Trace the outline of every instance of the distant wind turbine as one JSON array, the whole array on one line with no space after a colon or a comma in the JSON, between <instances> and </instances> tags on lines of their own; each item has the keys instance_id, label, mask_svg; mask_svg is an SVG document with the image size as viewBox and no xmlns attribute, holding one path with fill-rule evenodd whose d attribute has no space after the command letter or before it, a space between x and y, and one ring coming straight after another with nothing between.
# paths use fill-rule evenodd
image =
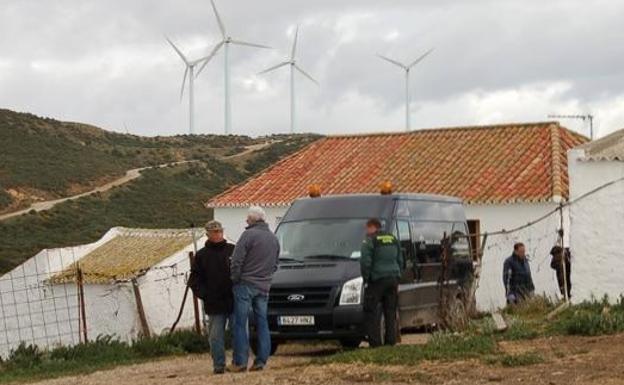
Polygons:
<instances>
[{"instance_id":1,"label":"distant wind turbine","mask_svg":"<svg viewBox=\"0 0 624 385\"><path fill-rule=\"evenodd\" d=\"M290 132L294 134L296 127L296 109L295 86L295 70L299 71L299 72L310 80L318 85L318 82L298 65L295 60L299 27L297 26L295 33L291 51L290 59L268 68L258 74L264 74L275 70L281 67L288 65L290 66L290 116L291 120L290 125Z\"/></svg>"},{"instance_id":2,"label":"distant wind turbine","mask_svg":"<svg viewBox=\"0 0 624 385\"><path fill-rule=\"evenodd\" d=\"M406 120L406 129L408 132L411 128L410 109L409 75L410 70L432 52L434 49L432 48L415 60L408 65L406 65L398 61L379 54L376 55L382 59L402 68L405 72L405 92L406 104L405 108Z\"/></svg>"},{"instance_id":3,"label":"distant wind turbine","mask_svg":"<svg viewBox=\"0 0 624 385\"><path fill-rule=\"evenodd\" d=\"M230 79L229 56L229 45L231 44L261 48L271 48L271 47L259 44L251 43L234 39L230 36L227 33L224 25L213 0L211 2L220 31L222 35L222 41L216 45L208 57L204 59L204 63L200 68L196 76L200 74L212 58L219 50L222 46L224 50L224 116L225 134L231 134L231 114L230 91Z\"/></svg>"},{"instance_id":4,"label":"distant wind turbine","mask_svg":"<svg viewBox=\"0 0 624 385\"><path fill-rule=\"evenodd\" d=\"M195 133L194 126L194 90L195 66L208 58L208 56L203 57L192 61L188 59L174 43L167 37L165 37L168 42L173 48L180 57L185 64L185 68L180 94L180 99L182 100L184 92L187 76L189 79L189 132L191 135Z\"/></svg>"}]
</instances>

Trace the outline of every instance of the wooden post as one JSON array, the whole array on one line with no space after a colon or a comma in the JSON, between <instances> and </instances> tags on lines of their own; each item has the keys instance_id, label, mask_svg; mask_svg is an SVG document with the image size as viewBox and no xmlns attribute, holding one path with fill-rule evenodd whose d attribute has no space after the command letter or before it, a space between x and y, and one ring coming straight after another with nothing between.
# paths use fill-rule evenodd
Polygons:
<instances>
[{"instance_id":1,"label":"wooden post","mask_svg":"<svg viewBox=\"0 0 624 385\"><path fill-rule=\"evenodd\" d=\"M566 261L566 252L564 242L564 227L563 206L562 202L559 207L560 217L560 234L559 232L560 240L560 245L562 252L562 256L561 261L563 276L563 292L565 304L569 302L568 288L567 275L567 269L565 261Z\"/></svg>"},{"instance_id":2,"label":"wooden post","mask_svg":"<svg viewBox=\"0 0 624 385\"><path fill-rule=\"evenodd\" d=\"M86 319L86 311L84 291L84 285L83 274L79 264L77 263L76 279L78 292L79 310L79 335L81 335L82 340L83 344L88 342L87 326Z\"/></svg>"},{"instance_id":3,"label":"wooden post","mask_svg":"<svg viewBox=\"0 0 624 385\"><path fill-rule=\"evenodd\" d=\"M199 304L198 299L194 293L193 294L193 300L192 298L193 304L194 314L195 326L195 330L197 334L201 334L202 331L201 326L199 307ZM193 252L189 252L189 256L190 266L192 267L194 263L195 258L195 254Z\"/></svg>"},{"instance_id":4,"label":"wooden post","mask_svg":"<svg viewBox=\"0 0 624 385\"><path fill-rule=\"evenodd\" d=\"M139 287L137 280L133 277L132 284L138 313L142 331L143 337L150 337L151 335L148 324L143 305Z\"/></svg>"}]
</instances>

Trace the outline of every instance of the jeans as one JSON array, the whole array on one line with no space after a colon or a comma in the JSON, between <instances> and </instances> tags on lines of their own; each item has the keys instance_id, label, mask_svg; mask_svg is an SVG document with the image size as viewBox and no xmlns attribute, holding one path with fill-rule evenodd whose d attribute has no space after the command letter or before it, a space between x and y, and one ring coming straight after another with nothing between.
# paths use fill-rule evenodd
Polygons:
<instances>
[{"instance_id":1,"label":"jeans","mask_svg":"<svg viewBox=\"0 0 624 385\"><path fill-rule=\"evenodd\" d=\"M231 326L231 315L227 314L218 314L216 315L208 315L208 332L210 348L210 352L213 360L213 367L215 370L220 369L224 369L226 364L225 349L225 338L226 324L229 320Z\"/></svg>"},{"instance_id":2,"label":"jeans","mask_svg":"<svg viewBox=\"0 0 624 385\"><path fill-rule=\"evenodd\" d=\"M244 283L240 283L233 286L234 299L234 364L238 366L247 366L249 357L248 321L251 309L253 312L257 336L257 354L254 362L254 366L264 367L266 364L270 355L271 345L271 341L267 318L268 298L268 294L263 292L252 286Z\"/></svg>"}]
</instances>

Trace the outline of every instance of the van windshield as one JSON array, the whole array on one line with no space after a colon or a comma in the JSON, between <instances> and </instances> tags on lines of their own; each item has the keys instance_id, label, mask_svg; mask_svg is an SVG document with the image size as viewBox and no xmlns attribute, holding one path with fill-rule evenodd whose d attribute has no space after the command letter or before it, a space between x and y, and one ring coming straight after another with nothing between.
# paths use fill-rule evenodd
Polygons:
<instances>
[{"instance_id":1,"label":"van windshield","mask_svg":"<svg viewBox=\"0 0 624 385\"><path fill-rule=\"evenodd\" d=\"M365 236L365 219L316 219L301 221L280 223L276 233L281 246L280 259L285 261L290 260L301 261L309 259L356 259L360 257L360 248Z\"/></svg>"}]
</instances>

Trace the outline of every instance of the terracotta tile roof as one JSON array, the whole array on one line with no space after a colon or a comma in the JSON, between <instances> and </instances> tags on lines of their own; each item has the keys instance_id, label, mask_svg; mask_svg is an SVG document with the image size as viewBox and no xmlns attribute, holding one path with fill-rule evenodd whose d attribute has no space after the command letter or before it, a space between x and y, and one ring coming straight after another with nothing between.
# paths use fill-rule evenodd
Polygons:
<instances>
[{"instance_id":1,"label":"terracotta tile roof","mask_svg":"<svg viewBox=\"0 0 624 385\"><path fill-rule=\"evenodd\" d=\"M467 203L545 202L559 196L565 200L568 196L567 150L587 141L585 137L572 132L554 122L432 129L401 133L336 136L320 139L245 182L219 195L206 204L210 207L233 207L254 205L273 206L288 205L296 198L306 196L309 184L320 184L323 194L377 193L381 182L388 180L392 182L396 192L445 194L460 197Z\"/></svg>"},{"instance_id":2,"label":"terracotta tile roof","mask_svg":"<svg viewBox=\"0 0 624 385\"><path fill-rule=\"evenodd\" d=\"M104 283L114 280L128 280L142 275L149 269L188 246L192 243L191 229L176 229L162 230L118 228L117 235L81 258L78 262L82 270L85 283ZM58 283L75 280L76 265L72 265L59 274L51 278L51 282ZM202 233L197 233L196 238L202 237Z\"/></svg>"}]
</instances>

